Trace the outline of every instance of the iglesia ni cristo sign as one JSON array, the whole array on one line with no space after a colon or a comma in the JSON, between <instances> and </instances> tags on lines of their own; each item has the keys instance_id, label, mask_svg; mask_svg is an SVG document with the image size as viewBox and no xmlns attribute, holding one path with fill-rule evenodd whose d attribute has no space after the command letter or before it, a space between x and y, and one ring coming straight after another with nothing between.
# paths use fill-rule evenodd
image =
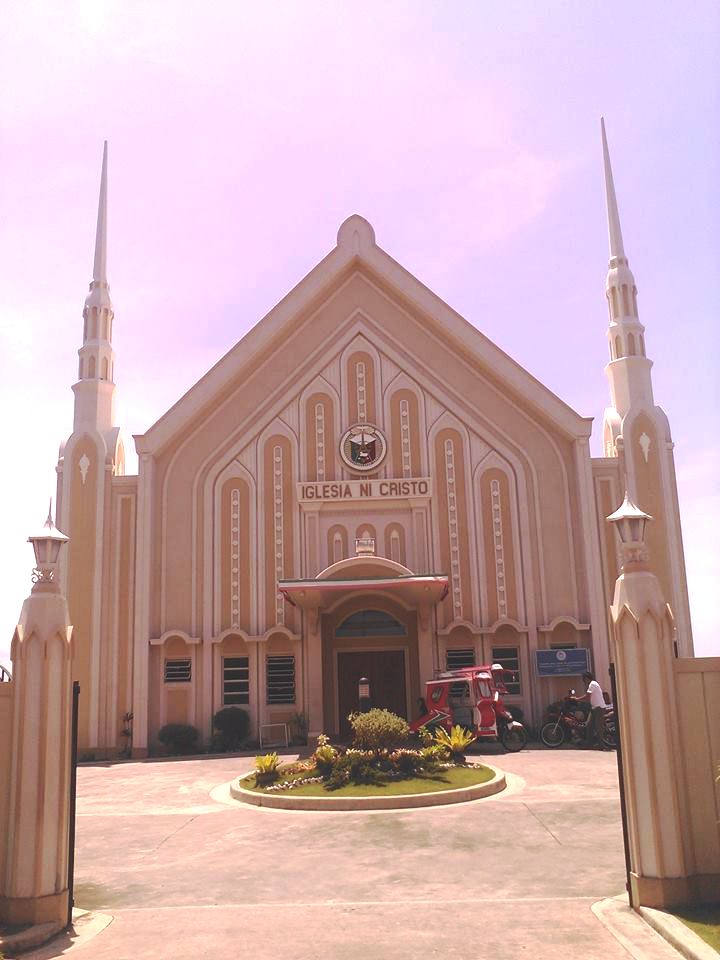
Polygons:
<instances>
[{"instance_id":1,"label":"iglesia ni cristo sign","mask_svg":"<svg viewBox=\"0 0 720 960\"><path fill-rule=\"evenodd\" d=\"M298 483L298 498L301 502L318 501L326 502L380 499L394 499L428 497L432 495L431 478L407 478L405 479L377 479L324 482Z\"/></svg>"}]
</instances>

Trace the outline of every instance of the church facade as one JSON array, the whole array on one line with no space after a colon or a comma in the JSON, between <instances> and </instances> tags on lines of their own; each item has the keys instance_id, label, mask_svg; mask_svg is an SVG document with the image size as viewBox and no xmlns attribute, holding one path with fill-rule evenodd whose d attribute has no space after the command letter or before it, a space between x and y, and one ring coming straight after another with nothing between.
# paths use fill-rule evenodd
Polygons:
<instances>
[{"instance_id":1,"label":"church facade","mask_svg":"<svg viewBox=\"0 0 720 960\"><path fill-rule=\"evenodd\" d=\"M427 679L455 664L500 662L517 673L508 700L535 724L569 679L538 676L536 650L585 649L600 681L608 686L609 606L618 569L616 544L606 519L626 493L655 518L649 530L650 557L675 614L678 652L691 656L692 644L670 429L666 416L654 402L643 328L638 317L635 282L625 255L603 129L610 241L607 281L610 403L603 420L603 457L590 457L591 418L578 415L383 251L366 220L353 215L340 226L336 246L301 282L147 432L135 437L140 472L126 476L123 440L114 413L113 312L106 271L107 151L103 161L94 272L85 306L72 434L59 452L57 525L70 537L63 577L75 633L74 678L81 682L80 744L82 750L110 756L123 746L123 715L133 713L133 755L144 756L156 746L158 730L168 722L192 723L209 740L214 712L230 704L248 710L254 738L265 724L305 721L309 735L344 733L347 714L357 707L357 679L368 677L373 701L411 718Z\"/></svg>"}]
</instances>

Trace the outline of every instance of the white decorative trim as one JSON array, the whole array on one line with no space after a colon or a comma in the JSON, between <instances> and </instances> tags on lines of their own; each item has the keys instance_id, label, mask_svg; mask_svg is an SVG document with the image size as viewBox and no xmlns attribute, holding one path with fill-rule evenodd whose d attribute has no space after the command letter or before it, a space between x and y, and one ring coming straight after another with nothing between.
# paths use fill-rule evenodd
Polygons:
<instances>
[{"instance_id":1,"label":"white decorative trim","mask_svg":"<svg viewBox=\"0 0 720 960\"><path fill-rule=\"evenodd\" d=\"M454 452L454 445L452 440L447 438L444 445L447 498L448 524L450 564L450 589L454 619L462 619L462 587L461 582L459 538L457 508L457 499Z\"/></svg>"},{"instance_id":2,"label":"white decorative trim","mask_svg":"<svg viewBox=\"0 0 720 960\"><path fill-rule=\"evenodd\" d=\"M400 402L401 451L402 457L402 473L403 477L412 477L412 472L411 449L409 417L409 402L403 398Z\"/></svg>"},{"instance_id":3,"label":"white decorative trim","mask_svg":"<svg viewBox=\"0 0 720 960\"><path fill-rule=\"evenodd\" d=\"M316 473L318 481L324 481L326 476L325 470L326 458L325 429L325 412L323 403L317 403L315 406L315 424L316 446Z\"/></svg>"},{"instance_id":4,"label":"white decorative trim","mask_svg":"<svg viewBox=\"0 0 720 960\"><path fill-rule=\"evenodd\" d=\"M149 639L150 646L162 646L170 639L176 638L181 640L187 645L198 645L202 643L202 638L196 637L191 637L186 631L179 629L168 629L159 637Z\"/></svg>"},{"instance_id":5,"label":"white decorative trim","mask_svg":"<svg viewBox=\"0 0 720 960\"><path fill-rule=\"evenodd\" d=\"M366 372L364 362L360 361L356 363L356 379L357 401L357 418L359 422L365 422L367 418Z\"/></svg>"},{"instance_id":6,"label":"white decorative trim","mask_svg":"<svg viewBox=\"0 0 720 960\"><path fill-rule=\"evenodd\" d=\"M403 562L401 555L401 542L399 533L397 529L392 529L390 536L390 559L395 562L399 563Z\"/></svg>"},{"instance_id":7,"label":"white decorative trim","mask_svg":"<svg viewBox=\"0 0 720 960\"><path fill-rule=\"evenodd\" d=\"M537 626L538 632L545 633L552 633L558 625L562 623L566 623L570 625L578 631L587 631L591 629L591 624L583 623L579 622L576 618L568 615L558 615L549 624Z\"/></svg>"},{"instance_id":8,"label":"white decorative trim","mask_svg":"<svg viewBox=\"0 0 720 960\"><path fill-rule=\"evenodd\" d=\"M493 479L490 484L491 492L491 501L493 532L493 541L498 609L498 618L503 619L508 616L507 603L506 574L505 567L500 484L497 479Z\"/></svg>"},{"instance_id":9,"label":"white decorative trim","mask_svg":"<svg viewBox=\"0 0 720 960\"><path fill-rule=\"evenodd\" d=\"M240 490L236 487L231 490L230 506L230 621L232 627L238 627L240 614Z\"/></svg>"},{"instance_id":10,"label":"white decorative trim","mask_svg":"<svg viewBox=\"0 0 720 960\"><path fill-rule=\"evenodd\" d=\"M82 482L83 486L85 485L90 464L90 460L84 452L78 462Z\"/></svg>"},{"instance_id":11,"label":"white decorative trim","mask_svg":"<svg viewBox=\"0 0 720 960\"><path fill-rule=\"evenodd\" d=\"M273 448L273 509L274 531L275 587L275 600L276 624L284 625L284 597L278 588L278 582L284 578L284 539L283 532L284 528L283 505L283 464L282 447L276 444Z\"/></svg>"}]
</instances>

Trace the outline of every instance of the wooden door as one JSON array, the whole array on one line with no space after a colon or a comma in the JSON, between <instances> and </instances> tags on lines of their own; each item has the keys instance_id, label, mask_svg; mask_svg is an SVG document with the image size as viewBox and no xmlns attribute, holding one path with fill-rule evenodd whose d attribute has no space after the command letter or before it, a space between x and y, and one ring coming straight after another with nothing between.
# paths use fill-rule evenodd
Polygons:
<instances>
[{"instance_id":1,"label":"wooden door","mask_svg":"<svg viewBox=\"0 0 720 960\"><path fill-rule=\"evenodd\" d=\"M372 706L384 708L403 717L407 717L407 710L405 676L405 653L401 651L390 651L340 652L338 656L338 679L340 726L340 734L347 737L350 733L350 728L347 718L348 714L358 709L358 682L361 677L367 677L370 683L371 699Z\"/></svg>"}]
</instances>

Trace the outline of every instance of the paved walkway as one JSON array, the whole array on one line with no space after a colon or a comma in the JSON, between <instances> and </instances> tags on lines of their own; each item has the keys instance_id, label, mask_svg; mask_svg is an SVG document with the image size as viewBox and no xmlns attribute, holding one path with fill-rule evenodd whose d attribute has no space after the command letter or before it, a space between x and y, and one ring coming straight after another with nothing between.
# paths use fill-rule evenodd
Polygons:
<instances>
[{"instance_id":1,"label":"paved walkway","mask_svg":"<svg viewBox=\"0 0 720 960\"><path fill-rule=\"evenodd\" d=\"M195 960L235 955L262 960L400 960L473 958L554 960L571 950L587 960L627 960L629 953L590 910L595 901L624 891L624 869L614 753L529 750L517 755L495 754L486 758L512 775L508 793L469 804L399 812L343 813L288 812L221 803L209 796L212 790L251 767L251 759L214 759L85 767L79 772L76 884L77 906L113 915L113 922L85 944L57 946L42 957L61 957L66 949L80 960Z\"/></svg>"}]
</instances>

